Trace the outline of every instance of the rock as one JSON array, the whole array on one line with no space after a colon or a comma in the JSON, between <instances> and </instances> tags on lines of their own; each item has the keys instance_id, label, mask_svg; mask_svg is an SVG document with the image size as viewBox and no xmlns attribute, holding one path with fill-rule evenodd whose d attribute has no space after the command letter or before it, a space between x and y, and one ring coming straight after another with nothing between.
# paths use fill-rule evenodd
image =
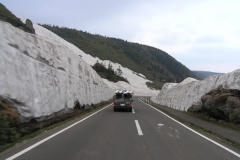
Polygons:
<instances>
[{"instance_id":1,"label":"rock","mask_svg":"<svg viewBox=\"0 0 240 160\"><path fill-rule=\"evenodd\" d=\"M203 104L205 108L211 110L213 108L215 108L215 99L211 96L209 96L204 104Z\"/></svg>"},{"instance_id":2,"label":"rock","mask_svg":"<svg viewBox=\"0 0 240 160\"><path fill-rule=\"evenodd\" d=\"M229 120L229 116L232 112L232 109L228 107L229 106L225 103L226 104L218 105L217 108L218 115L222 115L218 117L220 118L219 119L225 120Z\"/></svg>"},{"instance_id":3,"label":"rock","mask_svg":"<svg viewBox=\"0 0 240 160\"><path fill-rule=\"evenodd\" d=\"M190 112L194 113L197 112L201 112L203 109L204 108L200 105L191 105L193 106L189 107L187 111Z\"/></svg>"},{"instance_id":4,"label":"rock","mask_svg":"<svg viewBox=\"0 0 240 160\"><path fill-rule=\"evenodd\" d=\"M207 100L207 99L211 97L211 95L203 95L201 98L202 104L204 105Z\"/></svg>"},{"instance_id":5,"label":"rock","mask_svg":"<svg viewBox=\"0 0 240 160\"><path fill-rule=\"evenodd\" d=\"M228 108L227 108L224 106L217 106L215 105L213 106L207 110L208 113L210 117L212 117L216 119L228 120L228 115L229 111Z\"/></svg>"},{"instance_id":6,"label":"rock","mask_svg":"<svg viewBox=\"0 0 240 160\"><path fill-rule=\"evenodd\" d=\"M219 112L218 106L217 106L215 102L215 98L211 96L210 97L209 96L203 106L204 109L208 112L209 116L217 119L221 119L225 117L224 116L223 112Z\"/></svg>"},{"instance_id":7,"label":"rock","mask_svg":"<svg viewBox=\"0 0 240 160\"><path fill-rule=\"evenodd\" d=\"M240 109L240 98L238 90L230 90L224 89L219 87L218 90L213 90L205 95L202 96L201 99L203 106L203 108L207 111L211 118L212 117L218 119L226 120L228 121L230 117L230 115L234 113L236 109Z\"/></svg>"},{"instance_id":8,"label":"rock","mask_svg":"<svg viewBox=\"0 0 240 160\"><path fill-rule=\"evenodd\" d=\"M35 34L35 29L33 28L33 24L31 20L27 19L26 22L27 33L28 32L34 34Z\"/></svg>"},{"instance_id":9,"label":"rock","mask_svg":"<svg viewBox=\"0 0 240 160\"><path fill-rule=\"evenodd\" d=\"M19 27L18 28L24 31L24 27L23 26L21 26Z\"/></svg>"},{"instance_id":10,"label":"rock","mask_svg":"<svg viewBox=\"0 0 240 160\"><path fill-rule=\"evenodd\" d=\"M234 94L232 95L239 97L240 99L240 90L234 89L229 91L232 93Z\"/></svg>"},{"instance_id":11,"label":"rock","mask_svg":"<svg viewBox=\"0 0 240 160\"><path fill-rule=\"evenodd\" d=\"M240 99L237 97L231 96L230 95L227 99L226 103L229 108L235 109L239 108L240 110Z\"/></svg>"},{"instance_id":12,"label":"rock","mask_svg":"<svg viewBox=\"0 0 240 160\"><path fill-rule=\"evenodd\" d=\"M223 94L219 94L214 97L215 98L215 102L218 103L225 102L227 99L231 94L229 93L221 93Z\"/></svg>"}]
</instances>

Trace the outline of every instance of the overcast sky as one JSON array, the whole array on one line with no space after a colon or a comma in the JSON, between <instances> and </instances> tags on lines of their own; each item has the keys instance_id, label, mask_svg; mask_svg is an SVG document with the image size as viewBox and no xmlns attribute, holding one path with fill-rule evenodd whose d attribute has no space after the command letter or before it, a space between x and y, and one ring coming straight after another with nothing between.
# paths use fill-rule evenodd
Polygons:
<instances>
[{"instance_id":1,"label":"overcast sky","mask_svg":"<svg viewBox=\"0 0 240 160\"><path fill-rule=\"evenodd\" d=\"M0 2L4 5L14 14L23 18L28 18L37 23L51 24L86 31L93 34L98 34L109 37L119 38L131 42L135 42L155 47L166 52L191 70L197 70L218 72L227 73L240 68L240 0L148 0L0 0Z\"/></svg>"}]
</instances>

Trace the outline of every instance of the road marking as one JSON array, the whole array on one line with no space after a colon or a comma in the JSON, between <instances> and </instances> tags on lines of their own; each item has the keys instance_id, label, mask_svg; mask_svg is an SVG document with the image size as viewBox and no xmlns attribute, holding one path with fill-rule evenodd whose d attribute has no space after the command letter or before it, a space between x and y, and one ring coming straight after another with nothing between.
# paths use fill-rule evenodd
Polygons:
<instances>
[{"instance_id":1,"label":"road marking","mask_svg":"<svg viewBox=\"0 0 240 160\"><path fill-rule=\"evenodd\" d=\"M135 120L135 122L138 133L140 136L144 134L143 133L139 124L138 120Z\"/></svg>"},{"instance_id":2,"label":"road marking","mask_svg":"<svg viewBox=\"0 0 240 160\"><path fill-rule=\"evenodd\" d=\"M152 108L166 116L176 122L189 130L205 139L222 148L231 153L240 158L240 154L239 154L224 146L220 144L205 136L201 134L190 128L182 123L178 121L166 114L150 105L144 102L140 99L139 100L141 101Z\"/></svg>"},{"instance_id":3,"label":"road marking","mask_svg":"<svg viewBox=\"0 0 240 160\"><path fill-rule=\"evenodd\" d=\"M107 106L92 114L73 124L65 128L50 136L40 141L25 149L6 159L7 160L12 160L18 157L34 148L50 139L67 130L71 128L79 123L80 123L94 115L108 107L112 105L113 104L111 104Z\"/></svg>"},{"instance_id":4,"label":"road marking","mask_svg":"<svg viewBox=\"0 0 240 160\"><path fill-rule=\"evenodd\" d=\"M134 108L133 110L132 108L132 113L135 114Z\"/></svg>"}]
</instances>

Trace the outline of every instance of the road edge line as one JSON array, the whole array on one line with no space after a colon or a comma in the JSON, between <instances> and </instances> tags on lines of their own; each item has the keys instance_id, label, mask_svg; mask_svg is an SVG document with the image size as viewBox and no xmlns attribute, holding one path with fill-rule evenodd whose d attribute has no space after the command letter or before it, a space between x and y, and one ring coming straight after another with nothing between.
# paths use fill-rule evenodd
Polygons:
<instances>
[{"instance_id":1,"label":"road edge line","mask_svg":"<svg viewBox=\"0 0 240 160\"><path fill-rule=\"evenodd\" d=\"M189 130L205 139L222 148L231 153L240 158L240 154L239 154L224 146L205 136L198 132L194 130L180 122L170 116L163 112L150 105L146 103L140 99L139 99L140 101L154 109L159 112L166 116L172 120L176 122Z\"/></svg>"},{"instance_id":2,"label":"road edge line","mask_svg":"<svg viewBox=\"0 0 240 160\"><path fill-rule=\"evenodd\" d=\"M43 143L54 137L63 132L71 128L79 123L80 123L96 114L99 112L112 105L113 104L110 104L105 107L86 117L77 122L76 122L73 124L61 130L50 136L49 136L46 138L28 147L21 151L6 159L7 160L12 160L18 157L34 148Z\"/></svg>"}]
</instances>

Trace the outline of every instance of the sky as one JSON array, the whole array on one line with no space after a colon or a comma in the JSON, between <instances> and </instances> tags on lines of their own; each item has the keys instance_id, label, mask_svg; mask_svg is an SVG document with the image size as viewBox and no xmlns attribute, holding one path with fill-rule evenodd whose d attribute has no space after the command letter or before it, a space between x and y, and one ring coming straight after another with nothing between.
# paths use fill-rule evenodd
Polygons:
<instances>
[{"instance_id":1,"label":"sky","mask_svg":"<svg viewBox=\"0 0 240 160\"><path fill-rule=\"evenodd\" d=\"M151 46L165 51L181 63L191 70L219 72L224 73L228 73L240 68L240 32L240 8L240 0L171 0L86 0L20 0L0 0L0 2L14 14L22 18L27 18L36 23L56 25L63 27L73 28L95 34L123 39L129 42L134 42Z\"/></svg>"}]
</instances>

